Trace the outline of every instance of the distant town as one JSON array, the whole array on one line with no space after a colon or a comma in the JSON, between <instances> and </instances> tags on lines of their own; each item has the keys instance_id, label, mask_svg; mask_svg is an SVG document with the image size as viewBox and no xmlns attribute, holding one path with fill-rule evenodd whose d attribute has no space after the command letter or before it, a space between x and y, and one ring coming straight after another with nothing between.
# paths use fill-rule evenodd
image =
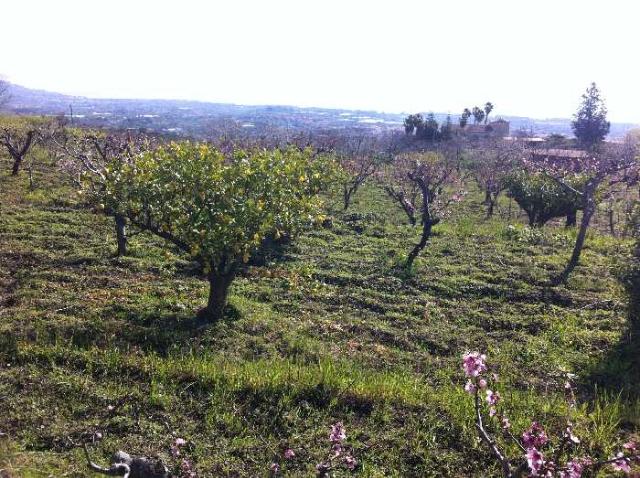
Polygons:
<instances>
[{"instance_id":1,"label":"distant town","mask_svg":"<svg viewBox=\"0 0 640 478\"><path fill-rule=\"evenodd\" d=\"M222 130L245 130L254 136L277 130L299 132L343 129L371 133L401 129L407 113L387 113L371 111L268 105L256 106L177 100L107 99L94 99L25 88L18 85L11 85L11 101L6 108L12 113L30 115L64 115L77 124L94 127L120 129L133 129L198 139L206 138ZM497 128L496 133L503 137L511 136L544 138L556 134L571 136L571 120L567 118L539 119L514 116L501 116L491 123L491 128ZM609 139L622 138L628 130L638 126L630 123L611 123ZM434 112L435 119L442 124L449 116L453 117L453 125L457 124L457 114ZM483 135L485 125L471 125L467 126L467 135Z\"/></svg>"}]
</instances>

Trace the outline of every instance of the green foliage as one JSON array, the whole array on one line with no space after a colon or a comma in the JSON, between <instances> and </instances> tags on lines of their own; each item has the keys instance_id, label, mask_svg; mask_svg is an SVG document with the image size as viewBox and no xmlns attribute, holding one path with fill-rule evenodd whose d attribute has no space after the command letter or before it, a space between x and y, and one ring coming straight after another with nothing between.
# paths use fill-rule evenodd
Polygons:
<instances>
[{"instance_id":1,"label":"green foliage","mask_svg":"<svg viewBox=\"0 0 640 478\"><path fill-rule=\"evenodd\" d=\"M0 116L0 129L7 129L18 134L24 133L28 131L47 126L51 122L50 118L34 116Z\"/></svg>"},{"instance_id":2,"label":"green foliage","mask_svg":"<svg viewBox=\"0 0 640 478\"><path fill-rule=\"evenodd\" d=\"M443 138L439 123L436 121L434 113L430 113L425 120L421 114L409 115L404 121L405 133L408 135L415 135L416 139L428 141L435 141L448 138L450 135L450 131L446 130L443 135L447 138ZM450 123L448 129L450 130Z\"/></svg>"},{"instance_id":3,"label":"green foliage","mask_svg":"<svg viewBox=\"0 0 640 478\"><path fill-rule=\"evenodd\" d=\"M461 128L464 128L468 123L469 118L471 117L472 113L468 108L465 108L462 113L459 119L459 124Z\"/></svg>"},{"instance_id":4,"label":"green foliage","mask_svg":"<svg viewBox=\"0 0 640 478\"><path fill-rule=\"evenodd\" d=\"M477 124L481 123L484 119L486 114L484 110L476 106L474 106L471 112L474 118L474 122Z\"/></svg>"},{"instance_id":5,"label":"green foliage","mask_svg":"<svg viewBox=\"0 0 640 478\"><path fill-rule=\"evenodd\" d=\"M122 186L132 188L126 213L139 224L150 224L152 228L170 235L178 244L209 269L232 263L245 262L267 237L295 234L322 218L318 194L327 186L329 163L323 158L314 158L312 151L293 148L278 150L235 151L230 158L209 145L185 142L172 144L144 154L136 161L135 166L125 166L123 172L111 175L106 195L116 194Z\"/></svg>"},{"instance_id":6,"label":"green foliage","mask_svg":"<svg viewBox=\"0 0 640 478\"><path fill-rule=\"evenodd\" d=\"M451 116L447 115L446 121L440 126L440 138L444 141L450 140L452 137L452 123Z\"/></svg>"},{"instance_id":7,"label":"green foliage","mask_svg":"<svg viewBox=\"0 0 640 478\"><path fill-rule=\"evenodd\" d=\"M79 187L78 194L83 195L86 201L97 209L111 215L126 215L127 207L131 200L132 189L128 175L132 169L135 157L127 152L124 146L121 151L110 154L105 158L95 158L98 154L90 145L88 149L83 149L78 153L85 156L94 157L94 169L86 169L77 159L73 160L78 169ZM86 140L85 134L95 134L77 130L74 134L79 134L78 140L82 142ZM107 141L106 135L98 132L95 141Z\"/></svg>"},{"instance_id":8,"label":"green foliage","mask_svg":"<svg viewBox=\"0 0 640 478\"><path fill-rule=\"evenodd\" d=\"M439 125L433 113L430 113L427 117L425 121L421 124L417 126L416 137L423 140L430 141L435 141L440 139L439 130Z\"/></svg>"},{"instance_id":9,"label":"green foliage","mask_svg":"<svg viewBox=\"0 0 640 478\"><path fill-rule=\"evenodd\" d=\"M484 120L485 122L485 124L487 124L490 113L493 111L494 107L494 106L491 102L487 102L484 107L483 110L485 114Z\"/></svg>"},{"instance_id":10,"label":"green foliage","mask_svg":"<svg viewBox=\"0 0 640 478\"><path fill-rule=\"evenodd\" d=\"M512 174L507 177L506 182L508 193L528 215L530 225L541 227L553 218L565 216L581 207L582 201L579 195L571 191L543 173L533 173L521 171ZM569 185L579 191L585 180L577 176Z\"/></svg>"},{"instance_id":11,"label":"green foliage","mask_svg":"<svg viewBox=\"0 0 640 478\"><path fill-rule=\"evenodd\" d=\"M601 143L609 133L610 125L606 118L607 114L607 109L600 95L600 91L593 82L582 96L582 104L574 116L572 127L575 135L581 146L587 149L592 149Z\"/></svg>"},{"instance_id":12,"label":"green foliage","mask_svg":"<svg viewBox=\"0 0 640 478\"><path fill-rule=\"evenodd\" d=\"M134 224L170 241L199 262L208 276L211 288L206 312L207 318L220 319L226 303L227 290L239 268L257 252L263 255L273 239L278 240L284 236L291 237L306 228L323 220L319 193L325 189L332 176L333 161L327 157L315 156L310 149L236 150L228 156L206 144L184 142L171 144L143 154L131 165L126 164L108 178L106 194L122 197L122 189L127 194L126 215Z\"/></svg>"},{"instance_id":13,"label":"green foliage","mask_svg":"<svg viewBox=\"0 0 640 478\"><path fill-rule=\"evenodd\" d=\"M404 123L405 133L408 135L413 135L418 127L424 124L424 120L421 114L413 114L409 115L404 119Z\"/></svg>"}]
</instances>

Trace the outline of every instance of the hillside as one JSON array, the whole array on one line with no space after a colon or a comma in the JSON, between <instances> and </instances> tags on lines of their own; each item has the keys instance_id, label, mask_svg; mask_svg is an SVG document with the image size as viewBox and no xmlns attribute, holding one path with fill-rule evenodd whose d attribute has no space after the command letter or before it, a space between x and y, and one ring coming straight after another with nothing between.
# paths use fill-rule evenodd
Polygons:
<instances>
[{"instance_id":1,"label":"hillside","mask_svg":"<svg viewBox=\"0 0 640 478\"><path fill-rule=\"evenodd\" d=\"M9 111L20 114L41 114L52 115L73 113L75 121L92 126L118 128L143 128L152 131L182 135L199 138L207 137L216 128L233 126L239 128L255 129L258 133L274 128L283 130L304 132L334 129L349 129L362 132L377 132L393 129L401 129L406 113L395 114L372 111L360 111L319 108L304 108L289 106L251 106L176 100L96 99L65 95L11 85L12 100L9 106ZM511 124L511 132L522 129L537 135L544 135L555 133L572 136L570 119L538 119L516 116L504 116ZM611 123L610 138L621 138L630 129L638 125L623 123ZM447 113L435 113L439 122L445 121Z\"/></svg>"},{"instance_id":2,"label":"hillside","mask_svg":"<svg viewBox=\"0 0 640 478\"><path fill-rule=\"evenodd\" d=\"M0 372L0 468L11 477L88 476L80 443L89 441L94 459L104 464L114 449L159 456L175 465L168 448L176 437L188 441L182 453L192 461L200 476L268 476L271 463L280 462L282 476L313 476L316 464L327 455L329 426L342 420L361 476L499 476L499 470L474 431L470 397L462 390L461 354L469 350L484 350L501 375L500 391L508 402L514 430L523 430L535 417L559 433L568 409L562 384L573 376L579 391L574 430L582 439L581 450L611 457L619 428L630 434L640 427L637 375L624 359L619 346L626 332L625 304L611 251L626 252L629 242L592 231L581 264L568 286L549 290L545 280L560 269L571 249L573 233L554 226L536 232L525 227L505 199L495 219L485 221L480 192L473 191L441 225L410 276L394 267L419 235L378 189L371 185L357 195L353 211L339 212L339 193L326 198L334 226L306 233L274 267L248 267L232 287L232 312L224 321L203 326L193 316L206 298L206 285L191 261L144 233L133 238L131 256L115 258L112 222L84 207L64 178L52 166L39 166L32 191L25 176L9 177L7 160L0 161ZM297 452L293 460L282 460L283 450L289 447ZM343 469L334 476L351 475Z\"/></svg>"}]
</instances>

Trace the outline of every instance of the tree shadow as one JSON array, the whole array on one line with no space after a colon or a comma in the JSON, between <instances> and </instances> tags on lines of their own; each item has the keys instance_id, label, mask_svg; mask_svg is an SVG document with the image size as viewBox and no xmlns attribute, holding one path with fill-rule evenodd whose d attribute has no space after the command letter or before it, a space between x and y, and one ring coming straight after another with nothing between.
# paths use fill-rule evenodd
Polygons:
<instances>
[{"instance_id":1,"label":"tree shadow","mask_svg":"<svg viewBox=\"0 0 640 478\"><path fill-rule=\"evenodd\" d=\"M101 312L102 320L85 322L81 326L75 325L71 338L74 346L84 348L96 346L102 347L115 344L121 347L128 347L165 356L174 351L196 346L205 340L214 338L220 325L236 321L242 318L241 312L233 305L227 305L224 318L216 322L207 321L198 311L190 310L178 312L165 312L159 307L148 311L132 310L121 304L116 303L107 307Z\"/></svg>"},{"instance_id":2,"label":"tree shadow","mask_svg":"<svg viewBox=\"0 0 640 478\"><path fill-rule=\"evenodd\" d=\"M623 398L634 400L640 399L640 331L630 328L627 334L599 361L589 366L585 379L585 383L588 387L617 394L621 394Z\"/></svg>"}]
</instances>

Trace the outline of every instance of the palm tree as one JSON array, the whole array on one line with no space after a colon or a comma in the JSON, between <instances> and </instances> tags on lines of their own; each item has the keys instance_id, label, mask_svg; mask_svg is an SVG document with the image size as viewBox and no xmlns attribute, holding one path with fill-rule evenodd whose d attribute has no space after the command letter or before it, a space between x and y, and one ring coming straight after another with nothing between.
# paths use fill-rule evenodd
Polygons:
<instances>
[{"instance_id":1,"label":"palm tree","mask_svg":"<svg viewBox=\"0 0 640 478\"><path fill-rule=\"evenodd\" d=\"M489 115L494 108L494 106L491 102L487 102L484 107L485 118L484 120L485 124L487 124L489 116Z\"/></svg>"},{"instance_id":2,"label":"palm tree","mask_svg":"<svg viewBox=\"0 0 640 478\"><path fill-rule=\"evenodd\" d=\"M472 111L472 115L474 116L474 124L478 124L482 122L485 116L485 112L481 109L479 107L475 106Z\"/></svg>"},{"instance_id":3,"label":"palm tree","mask_svg":"<svg viewBox=\"0 0 640 478\"><path fill-rule=\"evenodd\" d=\"M472 114L470 110L467 108L465 108L459 120L460 126L462 128L463 128L467 125L468 121Z\"/></svg>"}]
</instances>

